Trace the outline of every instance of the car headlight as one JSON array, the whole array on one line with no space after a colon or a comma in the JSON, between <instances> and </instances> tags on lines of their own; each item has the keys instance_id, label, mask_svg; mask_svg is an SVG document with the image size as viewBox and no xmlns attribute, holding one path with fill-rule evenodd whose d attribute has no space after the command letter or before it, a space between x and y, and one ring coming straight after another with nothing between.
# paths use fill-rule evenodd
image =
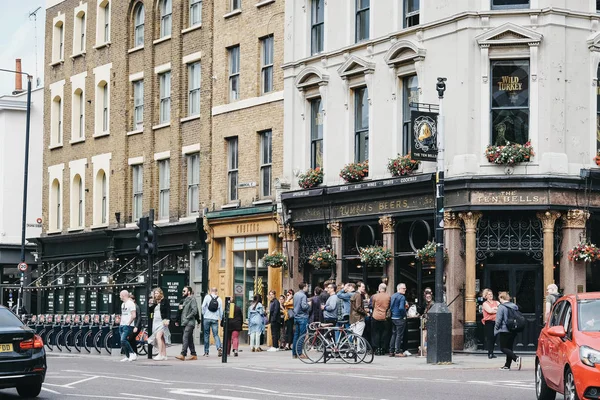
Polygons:
<instances>
[{"instance_id":1,"label":"car headlight","mask_svg":"<svg viewBox=\"0 0 600 400\"><path fill-rule=\"evenodd\" d=\"M600 364L600 351L599 351L587 346L581 346L579 352L581 361L586 365L595 368L596 364Z\"/></svg>"}]
</instances>

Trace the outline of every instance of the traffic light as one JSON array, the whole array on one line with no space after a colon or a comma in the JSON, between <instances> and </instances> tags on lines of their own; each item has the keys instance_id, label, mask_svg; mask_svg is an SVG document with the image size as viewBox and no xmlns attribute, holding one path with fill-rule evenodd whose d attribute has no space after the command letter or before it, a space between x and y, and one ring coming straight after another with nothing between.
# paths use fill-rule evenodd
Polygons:
<instances>
[{"instance_id":1,"label":"traffic light","mask_svg":"<svg viewBox=\"0 0 600 400\"><path fill-rule=\"evenodd\" d=\"M153 245L152 240L154 233L150 226L149 219L148 217L141 217L138 221L137 225L139 229L139 233L135 236L139 243L135 250L142 256L146 256L151 253L152 249L151 246Z\"/></svg>"}]
</instances>

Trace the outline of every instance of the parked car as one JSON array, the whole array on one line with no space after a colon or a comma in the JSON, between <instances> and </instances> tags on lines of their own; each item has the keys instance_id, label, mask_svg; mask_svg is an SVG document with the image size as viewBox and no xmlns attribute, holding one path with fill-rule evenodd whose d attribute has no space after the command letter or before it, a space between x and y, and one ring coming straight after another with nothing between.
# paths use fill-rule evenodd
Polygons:
<instances>
[{"instance_id":1,"label":"parked car","mask_svg":"<svg viewBox=\"0 0 600 400\"><path fill-rule=\"evenodd\" d=\"M6 307L0 306L0 389L15 388L21 397L30 398L39 396L44 380L47 368L43 339L29 328Z\"/></svg>"},{"instance_id":2,"label":"parked car","mask_svg":"<svg viewBox=\"0 0 600 400\"><path fill-rule=\"evenodd\" d=\"M600 399L600 292L563 296L555 303L547 322L540 334L537 348L535 364L535 375L536 393L538 400L555 399L557 392L563 394L565 399L573 400L584 399Z\"/></svg>"}]
</instances>

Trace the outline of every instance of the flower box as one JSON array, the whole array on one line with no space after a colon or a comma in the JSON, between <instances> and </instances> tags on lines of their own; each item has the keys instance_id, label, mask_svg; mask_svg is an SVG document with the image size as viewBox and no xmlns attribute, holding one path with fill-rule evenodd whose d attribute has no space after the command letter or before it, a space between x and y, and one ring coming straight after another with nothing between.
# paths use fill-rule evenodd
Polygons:
<instances>
[{"instance_id":1,"label":"flower box","mask_svg":"<svg viewBox=\"0 0 600 400\"><path fill-rule=\"evenodd\" d=\"M522 145L520 144L507 142L507 145L501 146L489 145L484 153L489 162L498 165L507 165L511 166L520 163L530 161L535 154L529 141Z\"/></svg>"},{"instance_id":2,"label":"flower box","mask_svg":"<svg viewBox=\"0 0 600 400\"><path fill-rule=\"evenodd\" d=\"M407 175L417 169L420 163L420 161L412 159L410 154L402 156L399 155L395 158L389 159L387 168L390 173L395 177Z\"/></svg>"},{"instance_id":3,"label":"flower box","mask_svg":"<svg viewBox=\"0 0 600 400\"><path fill-rule=\"evenodd\" d=\"M599 150L594 158L594 162L595 162L597 166L600 166L600 152Z\"/></svg>"},{"instance_id":4,"label":"flower box","mask_svg":"<svg viewBox=\"0 0 600 400\"><path fill-rule=\"evenodd\" d=\"M314 168L316 169L311 169L307 170L304 174L299 175L298 183L301 188L305 189L309 189L317 186L323 183L324 171L319 167Z\"/></svg>"},{"instance_id":5,"label":"flower box","mask_svg":"<svg viewBox=\"0 0 600 400\"><path fill-rule=\"evenodd\" d=\"M415 257L416 260L421 262L421 264L435 264L436 260L436 244L434 241L430 241L425 244L425 246L417 251ZM447 262L448 260L448 253L446 248L444 248L444 261Z\"/></svg>"},{"instance_id":6,"label":"flower box","mask_svg":"<svg viewBox=\"0 0 600 400\"><path fill-rule=\"evenodd\" d=\"M346 183L359 182L368 176L369 168L368 161L360 163L351 163L344 166L340 172L340 176Z\"/></svg>"},{"instance_id":7,"label":"flower box","mask_svg":"<svg viewBox=\"0 0 600 400\"><path fill-rule=\"evenodd\" d=\"M308 261L313 267L317 269L330 267L336 263L336 256L331 249L324 248L320 248L309 257Z\"/></svg>"},{"instance_id":8,"label":"flower box","mask_svg":"<svg viewBox=\"0 0 600 400\"><path fill-rule=\"evenodd\" d=\"M600 260L600 249L595 244L587 243L580 243L568 251L568 256L569 260L577 262L592 262Z\"/></svg>"},{"instance_id":9,"label":"flower box","mask_svg":"<svg viewBox=\"0 0 600 400\"><path fill-rule=\"evenodd\" d=\"M394 258L390 250L387 249L380 246L367 246L369 247L359 248L360 258L361 256L361 262L365 264L368 267L380 267L384 266Z\"/></svg>"},{"instance_id":10,"label":"flower box","mask_svg":"<svg viewBox=\"0 0 600 400\"><path fill-rule=\"evenodd\" d=\"M263 265L267 267L280 268L285 268L287 265L287 259L283 253L274 250L271 254L265 254L262 259Z\"/></svg>"}]
</instances>

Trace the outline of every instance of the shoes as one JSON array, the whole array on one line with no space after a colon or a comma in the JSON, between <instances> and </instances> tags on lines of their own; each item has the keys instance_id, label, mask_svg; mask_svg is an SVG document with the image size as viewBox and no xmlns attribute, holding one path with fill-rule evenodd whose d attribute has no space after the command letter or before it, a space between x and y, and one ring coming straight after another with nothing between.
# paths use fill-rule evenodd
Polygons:
<instances>
[{"instance_id":1,"label":"shoes","mask_svg":"<svg viewBox=\"0 0 600 400\"><path fill-rule=\"evenodd\" d=\"M154 356L152 359L156 361L160 361L162 360L162 356L160 355L156 355L158 356Z\"/></svg>"},{"instance_id":2,"label":"shoes","mask_svg":"<svg viewBox=\"0 0 600 400\"><path fill-rule=\"evenodd\" d=\"M522 364L522 358L520 357L518 357L516 362L517 364L517 369L520 370L521 370Z\"/></svg>"},{"instance_id":3,"label":"shoes","mask_svg":"<svg viewBox=\"0 0 600 400\"><path fill-rule=\"evenodd\" d=\"M203 357L204 356L205 357L209 357L209 353L208 352L204 353Z\"/></svg>"},{"instance_id":4,"label":"shoes","mask_svg":"<svg viewBox=\"0 0 600 400\"><path fill-rule=\"evenodd\" d=\"M218 351L218 357L221 357L222 355L222 348L219 348Z\"/></svg>"},{"instance_id":5,"label":"shoes","mask_svg":"<svg viewBox=\"0 0 600 400\"><path fill-rule=\"evenodd\" d=\"M121 358L120 362L126 362L130 361L130 358L126 357L122 359Z\"/></svg>"},{"instance_id":6,"label":"shoes","mask_svg":"<svg viewBox=\"0 0 600 400\"><path fill-rule=\"evenodd\" d=\"M488 359L493 359L498 357L493 354L488 354Z\"/></svg>"},{"instance_id":7,"label":"shoes","mask_svg":"<svg viewBox=\"0 0 600 400\"><path fill-rule=\"evenodd\" d=\"M396 354L394 352L390 352L389 355L389 357L395 357Z\"/></svg>"},{"instance_id":8,"label":"shoes","mask_svg":"<svg viewBox=\"0 0 600 400\"><path fill-rule=\"evenodd\" d=\"M256 348L255 350L254 346L251 350L251 352L256 352Z\"/></svg>"},{"instance_id":9,"label":"shoes","mask_svg":"<svg viewBox=\"0 0 600 400\"><path fill-rule=\"evenodd\" d=\"M195 355L192 355L188 357L184 360L190 360L188 361L196 360L199 358Z\"/></svg>"},{"instance_id":10,"label":"shoes","mask_svg":"<svg viewBox=\"0 0 600 400\"><path fill-rule=\"evenodd\" d=\"M182 361L185 361L186 359L184 355L177 355L175 358Z\"/></svg>"},{"instance_id":11,"label":"shoes","mask_svg":"<svg viewBox=\"0 0 600 400\"><path fill-rule=\"evenodd\" d=\"M498 369L506 371L510 370L510 367L504 366Z\"/></svg>"},{"instance_id":12,"label":"shoes","mask_svg":"<svg viewBox=\"0 0 600 400\"><path fill-rule=\"evenodd\" d=\"M302 354L302 355L297 356L297 358L301 359L305 359L309 358L307 356Z\"/></svg>"},{"instance_id":13,"label":"shoes","mask_svg":"<svg viewBox=\"0 0 600 400\"><path fill-rule=\"evenodd\" d=\"M408 356L412 356L412 352L411 354L407 349L403 354L408 357Z\"/></svg>"},{"instance_id":14,"label":"shoes","mask_svg":"<svg viewBox=\"0 0 600 400\"><path fill-rule=\"evenodd\" d=\"M297 359L298 357L299 356L293 355L293 359Z\"/></svg>"},{"instance_id":15,"label":"shoes","mask_svg":"<svg viewBox=\"0 0 600 400\"><path fill-rule=\"evenodd\" d=\"M394 356L396 357L403 358L407 356L403 353L398 353Z\"/></svg>"},{"instance_id":16,"label":"shoes","mask_svg":"<svg viewBox=\"0 0 600 400\"><path fill-rule=\"evenodd\" d=\"M260 347L256 348L257 353L258 352L260 352L265 351Z\"/></svg>"},{"instance_id":17,"label":"shoes","mask_svg":"<svg viewBox=\"0 0 600 400\"><path fill-rule=\"evenodd\" d=\"M266 350L269 352L275 352L279 350L279 349L275 347L272 347Z\"/></svg>"},{"instance_id":18,"label":"shoes","mask_svg":"<svg viewBox=\"0 0 600 400\"><path fill-rule=\"evenodd\" d=\"M234 353L234 357L238 357L238 352L239 351L235 350L232 352Z\"/></svg>"},{"instance_id":19,"label":"shoes","mask_svg":"<svg viewBox=\"0 0 600 400\"><path fill-rule=\"evenodd\" d=\"M136 361L138 357L137 354L133 353L131 355L130 353L129 360L130 361Z\"/></svg>"}]
</instances>

